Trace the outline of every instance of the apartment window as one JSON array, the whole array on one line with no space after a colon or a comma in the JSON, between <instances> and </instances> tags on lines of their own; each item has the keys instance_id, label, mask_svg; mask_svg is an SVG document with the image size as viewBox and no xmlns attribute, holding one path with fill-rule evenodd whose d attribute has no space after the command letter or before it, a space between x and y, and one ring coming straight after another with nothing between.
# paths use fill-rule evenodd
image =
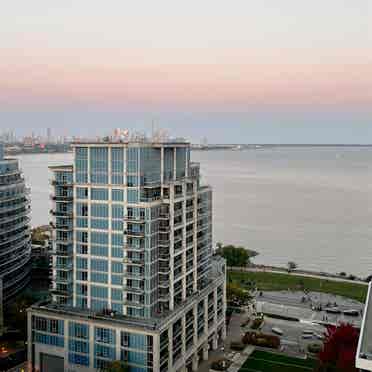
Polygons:
<instances>
[{"instance_id":1,"label":"apartment window","mask_svg":"<svg viewBox=\"0 0 372 372\"><path fill-rule=\"evenodd\" d=\"M83 281L87 281L88 279L88 275L87 271L77 271L77 280Z\"/></svg>"},{"instance_id":2,"label":"apartment window","mask_svg":"<svg viewBox=\"0 0 372 372\"><path fill-rule=\"evenodd\" d=\"M77 295L76 300L77 307L84 309L88 308L87 307L87 299L86 297L82 297L78 296Z\"/></svg>"},{"instance_id":3,"label":"apartment window","mask_svg":"<svg viewBox=\"0 0 372 372\"><path fill-rule=\"evenodd\" d=\"M111 253L112 257L119 258L123 258L123 249L122 247L118 248L120 247L112 247L111 249Z\"/></svg>"},{"instance_id":4,"label":"apartment window","mask_svg":"<svg viewBox=\"0 0 372 372\"><path fill-rule=\"evenodd\" d=\"M115 201L124 201L124 191L119 189L113 189L112 192L112 200Z\"/></svg>"},{"instance_id":5,"label":"apartment window","mask_svg":"<svg viewBox=\"0 0 372 372\"><path fill-rule=\"evenodd\" d=\"M93 244L108 245L108 235L107 233L99 232L91 232L91 243Z\"/></svg>"},{"instance_id":6,"label":"apartment window","mask_svg":"<svg viewBox=\"0 0 372 372\"><path fill-rule=\"evenodd\" d=\"M98 204L96 203L91 205L91 216L94 217L107 218L108 216L108 205L106 204Z\"/></svg>"},{"instance_id":7,"label":"apartment window","mask_svg":"<svg viewBox=\"0 0 372 372\"><path fill-rule=\"evenodd\" d=\"M116 204L112 205L112 218L117 219L123 219L124 215L124 209L122 205L114 205Z\"/></svg>"},{"instance_id":8,"label":"apartment window","mask_svg":"<svg viewBox=\"0 0 372 372\"><path fill-rule=\"evenodd\" d=\"M100 271L107 272L108 270L108 262L107 260L91 259L91 270L94 271Z\"/></svg>"},{"instance_id":9,"label":"apartment window","mask_svg":"<svg viewBox=\"0 0 372 372\"><path fill-rule=\"evenodd\" d=\"M98 283L108 283L108 275L103 273L92 272L91 275L91 282Z\"/></svg>"},{"instance_id":10,"label":"apartment window","mask_svg":"<svg viewBox=\"0 0 372 372\"><path fill-rule=\"evenodd\" d=\"M76 182L78 183L87 183L88 181L88 148L84 147L78 147L76 148L75 149L75 160Z\"/></svg>"},{"instance_id":11,"label":"apartment window","mask_svg":"<svg viewBox=\"0 0 372 372\"><path fill-rule=\"evenodd\" d=\"M120 289L113 289L115 288L111 289L111 296L112 300L121 301L123 300L122 290Z\"/></svg>"},{"instance_id":12,"label":"apartment window","mask_svg":"<svg viewBox=\"0 0 372 372\"><path fill-rule=\"evenodd\" d=\"M102 184L108 184L108 148L102 147L92 147L90 150L90 173L91 183Z\"/></svg>"},{"instance_id":13,"label":"apartment window","mask_svg":"<svg viewBox=\"0 0 372 372\"><path fill-rule=\"evenodd\" d=\"M123 271L123 267L122 263L118 262L116 262L112 261L111 267L112 273L122 273Z\"/></svg>"},{"instance_id":14,"label":"apartment window","mask_svg":"<svg viewBox=\"0 0 372 372\"><path fill-rule=\"evenodd\" d=\"M129 175L127 178L127 186L130 187L134 187L138 186L138 178L137 176Z\"/></svg>"},{"instance_id":15,"label":"apartment window","mask_svg":"<svg viewBox=\"0 0 372 372\"><path fill-rule=\"evenodd\" d=\"M87 259L85 258L80 257L76 257L76 265L77 269L87 269Z\"/></svg>"},{"instance_id":16,"label":"apartment window","mask_svg":"<svg viewBox=\"0 0 372 372\"><path fill-rule=\"evenodd\" d=\"M76 290L77 294L85 296L87 296L88 292L88 288L87 284L76 284Z\"/></svg>"},{"instance_id":17,"label":"apartment window","mask_svg":"<svg viewBox=\"0 0 372 372\"><path fill-rule=\"evenodd\" d=\"M84 187L77 187L76 190L76 195L78 199L87 199L88 197L88 188Z\"/></svg>"},{"instance_id":18,"label":"apartment window","mask_svg":"<svg viewBox=\"0 0 372 372\"><path fill-rule=\"evenodd\" d=\"M89 366L89 356L72 353L69 353L68 359L70 364L74 364L78 365Z\"/></svg>"},{"instance_id":19,"label":"apartment window","mask_svg":"<svg viewBox=\"0 0 372 372\"><path fill-rule=\"evenodd\" d=\"M124 152L122 148L112 148L111 151L111 183L114 184L123 184L124 166Z\"/></svg>"},{"instance_id":20,"label":"apartment window","mask_svg":"<svg viewBox=\"0 0 372 372\"><path fill-rule=\"evenodd\" d=\"M91 301L91 309L94 311L99 312L103 311L103 310L108 308L108 302L103 300L93 299Z\"/></svg>"},{"instance_id":21,"label":"apartment window","mask_svg":"<svg viewBox=\"0 0 372 372\"><path fill-rule=\"evenodd\" d=\"M112 220L112 230L119 231L123 231L123 222L119 220Z\"/></svg>"},{"instance_id":22,"label":"apartment window","mask_svg":"<svg viewBox=\"0 0 372 372\"><path fill-rule=\"evenodd\" d=\"M91 288L91 295L92 297L101 298L108 298L108 289L107 287L97 286L92 285Z\"/></svg>"},{"instance_id":23,"label":"apartment window","mask_svg":"<svg viewBox=\"0 0 372 372\"><path fill-rule=\"evenodd\" d=\"M88 226L88 219L86 218L77 218L76 221L76 226L79 228L87 228Z\"/></svg>"},{"instance_id":24,"label":"apartment window","mask_svg":"<svg viewBox=\"0 0 372 372\"><path fill-rule=\"evenodd\" d=\"M69 351L71 351L84 354L89 354L89 343L84 341L70 339L69 342Z\"/></svg>"},{"instance_id":25,"label":"apartment window","mask_svg":"<svg viewBox=\"0 0 372 372\"><path fill-rule=\"evenodd\" d=\"M78 254L88 254L88 246L86 245L77 243L76 246L76 250Z\"/></svg>"},{"instance_id":26,"label":"apartment window","mask_svg":"<svg viewBox=\"0 0 372 372\"><path fill-rule=\"evenodd\" d=\"M70 322L69 325L69 336L71 337L83 339L88 339L89 337L89 326L85 324L73 322Z\"/></svg>"},{"instance_id":27,"label":"apartment window","mask_svg":"<svg viewBox=\"0 0 372 372\"><path fill-rule=\"evenodd\" d=\"M44 344L49 345L60 347L64 347L64 337L57 336L51 335L42 334L37 332L34 332L33 338L35 343L40 343Z\"/></svg>"},{"instance_id":28,"label":"apartment window","mask_svg":"<svg viewBox=\"0 0 372 372\"><path fill-rule=\"evenodd\" d=\"M94 229L108 230L108 220L106 219L93 219L92 217L91 222L91 228Z\"/></svg>"},{"instance_id":29,"label":"apartment window","mask_svg":"<svg viewBox=\"0 0 372 372\"><path fill-rule=\"evenodd\" d=\"M122 275L120 275L112 274L111 277L111 284L114 285L122 285L123 281L123 279Z\"/></svg>"},{"instance_id":30,"label":"apartment window","mask_svg":"<svg viewBox=\"0 0 372 372\"><path fill-rule=\"evenodd\" d=\"M106 188L92 188L91 191L91 200L108 200L108 189Z\"/></svg>"},{"instance_id":31,"label":"apartment window","mask_svg":"<svg viewBox=\"0 0 372 372\"><path fill-rule=\"evenodd\" d=\"M91 255L98 256L107 257L108 255L108 247L106 246L96 245L92 245L91 248Z\"/></svg>"},{"instance_id":32,"label":"apartment window","mask_svg":"<svg viewBox=\"0 0 372 372\"><path fill-rule=\"evenodd\" d=\"M88 233L84 231L81 231L77 230L76 233L76 240L77 242L88 243Z\"/></svg>"},{"instance_id":33,"label":"apartment window","mask_svg":"<svg viewBox=\"0 0 372 372\"><path fill-rule=\"evenodd\" d=\"M138 203L139 198L138 197L138 190L133 190L129 189L128 192L128 203Z\"/></svg>"},{"instance_id":34,"label":"apartment window","mask_svg":"<svg viewBox=\"0 0 372 372\"><path fill-rule=\"evenodd\" d=\"M107 329L105 328L95 327L95 341L103 343L106 343L114 345L116 343L115 336L115 330Z\"/></svg>"},{"instance_id":35,"label":"apartment window","mask_svg":"<svg viewBox=\"0 0 372 372\"><path fill-rule=\"evenodd\" d=\"M76 203L76 212L77 216L88 216L88 205L85 203Z\"/></svg>"},{"instance_id":36,"label":"apartment window","mask_svg":"<svg viewBox=\"0 0 372 372\"><path fill-rule=\"evenodd\" d=\"M111 234L111 244L114 246L118 246L123 247L123 234Z\"/></svg>"}]
</instances>

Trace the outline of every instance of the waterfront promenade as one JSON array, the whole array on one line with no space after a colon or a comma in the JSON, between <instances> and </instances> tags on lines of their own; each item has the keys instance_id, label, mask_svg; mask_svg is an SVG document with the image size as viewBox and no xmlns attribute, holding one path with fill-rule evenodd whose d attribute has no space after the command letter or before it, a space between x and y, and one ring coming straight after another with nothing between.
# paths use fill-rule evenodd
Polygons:
<instances>
[{"instance_id":1,"label":"waterfront promenade","mask_svg":"<svg viewBox=\"0 0 372 372\"><path fill-rule=\"evenodd\" d=\"M352 283L366 285L367 287L368 283L358 279L353 280L346 277L341 277L343 276L327 273L319 273L307 271L297 270L297 269L290 271L284 268L278 268L263 266L255 266L251 267L228 267L228 271L241 272L257 272L283 274L294 276L299 276L318 279L335 281L337 282Z\"/></svg>"}]
</instances>

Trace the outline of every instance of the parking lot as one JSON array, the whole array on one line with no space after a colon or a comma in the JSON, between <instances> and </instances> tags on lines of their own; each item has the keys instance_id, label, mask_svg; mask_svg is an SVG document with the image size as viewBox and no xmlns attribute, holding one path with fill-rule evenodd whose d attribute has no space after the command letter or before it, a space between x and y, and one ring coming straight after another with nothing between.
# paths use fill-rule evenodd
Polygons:
<instances>
[{"instance_id":1,"label":"parking lot","mask_svg":"<svg viewBox=\"0 0 372 372\"><path fill-rule=\"evenodd\" d=\"M264 292L260 295L256 295L257 311L270 314L274 314L296 318L306 321L334 324L341 322L345 322L350 323L357 327L361 324L364 305L354 300L334 295L314 292L309 292L306 296L303 292L283 291L276 292ZM356 310L358 312L357 316L344 315L342 311ZM340 312L338 315L325 310L330 308L337 308Z\"/></svg>"},{"instance_id":2,"label":"parking lot","mask_svg":"<svg viewBox=\"0 0 372 372\"><path fill-rule=\"evenodd\" d=\"M351 323L358 328L361 324L363 309L364 305L354 300L338 296L322 293L309 292L306 296L303 292L283 291L276 292L264 292L261 294L257 294L255 309L258 313L273 314L274 316L266 316L261 331L267 334L275 334L275 329L279 329L283 335L278 335L281 340L281 350L289 354L300 355L306 352L308 345L313 343L322 344L322 337L325 333L327 324L337 324L341 322ZM356 310L358 314L353 316L342 314L346 310ZM330 313L327 309L336 309L340 310L339 314ZM289 320L275 318L275 316L285 317ZM243 331L251 330L248 325ZM253 308L249 313L253 318Z\"/></svg>"}]
</instances>

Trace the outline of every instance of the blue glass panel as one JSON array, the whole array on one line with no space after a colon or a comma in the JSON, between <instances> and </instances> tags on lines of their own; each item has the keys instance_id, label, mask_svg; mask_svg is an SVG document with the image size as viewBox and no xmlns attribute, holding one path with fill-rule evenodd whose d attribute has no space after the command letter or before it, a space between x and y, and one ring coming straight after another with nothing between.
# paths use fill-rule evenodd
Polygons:
<instances>
[{"instance_id":1,"label":"blue glass panel","mask_svg":"<svg viewBox=\"0 0 372 372\"><path fill-rule=\"evenodd\" d=\"M76 354L74 353L69 353L68 359L70 364L74 364L78 365L89 366L89 356Z\"/></svg>"},{"instance_id":2,"label":"blue glass panel","mask_svg":"<svg viewBox=\"0 0 372 372\"><path fill-rule=\"evenodd\" d=\"M86 324L73 322L69 322L69 337L79 338L84 339L89 339L89 326Z\"/></svg>"},{"instance_id":3,"label":"blue glass panel","mask_svg":"<svg viewBox=\"0 0 372 372\"><path fill-rule=\"evenodd\" d=\"M108 200L108 189L106 188L92 188L91 191L91 200Z\"/></svg>"},{"instance_id":4,"label":"blue glass panel","mask_svg":"<svg viewBox=\"0 0 372 372\"><path fill-rule=\"evenodd\" d=\"M91 247L91 255L100 256L108 257L108 248L107 246L93 245Z\"/></svg>"},{"instance_id":5,"label":"blue glass panel","mask_svg":"<svg viewBox=\"0 0 372 372\"><path fill-rule=\"evenodd\" d=\"M135 190L129 189L128 190L128 203L138 203L138 190L134 189Z\"/></svg>"},{"instance_id":6,"label":"blue glass panel","mask_svg":"<svg viewBox=\"0 0 372 372\"><path fill-rule=\"evenodd\" d=\"M107 298L108 296L108 289L107 287L97 286L91 285L91 295L92 297L101 298Z\"/></svg>"},{"instance_id":7,"label":"blue glass panel","mask_svg":"<svg viewBox=\"0 0 372 372\"><path fill-rule=\"evenodd\" d=\"M91 309L94 311L100 312L101 311L108 308L108 304L107 301L99 300L95 299L91 299Z\"/></svg>"},{"instance_id":8,"label":"blue glass panel","mask_svg":"<svg viewBox=\"0 0 372 372\"><path fill-rule=\"evenodd\" d=\"M108 283L108 275L103 273L92 272L91 275L91 280L92 282L101 283Z\"/></svg>"},{"instance_id":9,"label":"blue glass panel","mask_svg":"<svg viewBox=\"0 0 372 372\"><path fill-rule=\"evenodd\" d=\"M94 202L91 206L91 215L92 217L96 217L107 218L108 216L108 205L106 204L94 204Z\"/></svg>"},{"instance_id":10,"label":"blue glass panel","mask_svg":"<svg viewBox=\"0 0 372 372\"><path fill-rule=\"evenodd\" d=\"M115 201L124 201L124 190L117 189L113 189L112 192L112 200Z\"/></svg>"}]
</instances>

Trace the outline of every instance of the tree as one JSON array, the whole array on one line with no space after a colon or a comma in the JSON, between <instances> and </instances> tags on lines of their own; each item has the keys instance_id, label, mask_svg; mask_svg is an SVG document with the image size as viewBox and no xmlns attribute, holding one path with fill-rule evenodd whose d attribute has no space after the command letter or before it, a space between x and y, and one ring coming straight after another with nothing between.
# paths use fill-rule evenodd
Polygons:
<instances>
[{"instance_id":1,"label":"tree","mask_svg":"<svg viewBox=\"0 0 372 372\"><path fill-rule=\"evenodd\" d=\"M219 242L217 245L218 249L217 249L216 253L226 259L227 263L227 266L231 266L240 267L248 265L250 257L256 256L257 252L250 250L246 249L243 247L236 247L232 245L223 246Z\"/></svg>"},{"instance_id":2,"label":"tree","mask_svg":"<svg viewBox=\"0 0 372 372\"><path fill-rule=\"evenodd\" d=\"M129 369L128 365L127 365L121 361L112 361L101 371L104 372L128 372L129 370Z\"/></svg>"},{"instance_id":3,"label":"tree","mask_svg":"<svg viewBox=\"0 0 372 372\"><path fill-rule=\"evenodd\" d=\"M235 284L231 283L228 283L226 287L226 292L227 298L230 302L231 301L237 300L242 303L248 303L248 302L253 299L248 290L245 290L241 288Z\"/></svg>"},{"instance_id":4,"label":"tree","mask_svg":"<svg viewBox=\"0 0 372 372\"><path fill-rule=\"evenodd\" d=\"M290 260L287 264L288 270L289 271L295 270L298 266L295 262L291 261Z\"/></svg>"},{"instance_id":5,"label":"tree","mask_svg":"<svg viewBox=\"0 0 372 372\"><path fill-rule=\"evenodd\" d=\"M319 354L319 358L321 369L321 371L328 372L338 371L341 372L356 372L355 363L355 358L359 336L359 331L350 324L344 323L337 327L333 326L329 326L325 334L325 338L323 350Z\"/></svg>"}]
</instances>

